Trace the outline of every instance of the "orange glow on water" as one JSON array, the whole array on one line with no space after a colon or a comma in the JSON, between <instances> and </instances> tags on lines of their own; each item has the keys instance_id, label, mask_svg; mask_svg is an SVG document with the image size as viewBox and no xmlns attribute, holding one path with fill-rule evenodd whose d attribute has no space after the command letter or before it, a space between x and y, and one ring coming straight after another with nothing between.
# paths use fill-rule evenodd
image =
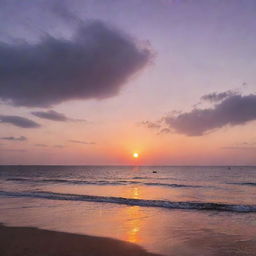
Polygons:
<instances>
[{"instance_id":1,"label":"orange glow on water","mask_svg":"<svg viewBox=\"0 0 256 256\"><path fill-rule=\"evenodd\" d=\"M133 206L126 209L127 216L129 220L129 221L126 222L127 227L127 231L125 239L126 241L134 243L138 243L141 239L140 234L142 221L140 220L143 218L143 214L138 206Z\"/></svg>"},{"instance_id":2,"label":"orange glow on water","mask_svg":"<svg viewBox=\"0 0 256 256\"><path fill-rule=\"evenodd\" d=\"M138 188L136 187L134 188L133 189L133 197L134 199L138 199L139 193L140 195Z\"/></svg>"}]
</instances>

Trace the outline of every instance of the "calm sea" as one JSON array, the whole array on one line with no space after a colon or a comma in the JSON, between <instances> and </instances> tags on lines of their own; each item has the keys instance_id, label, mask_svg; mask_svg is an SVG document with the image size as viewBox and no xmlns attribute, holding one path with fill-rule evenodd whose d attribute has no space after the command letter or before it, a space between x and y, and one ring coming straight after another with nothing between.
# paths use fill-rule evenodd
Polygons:
<instances>
[{"instance_id":1,"label":"calm sea","mask_svg":"<svg viewBox=\"0 0 256 256\"><path fill-rule=\"evenodd\" d=\"M150 251L170 255L179 255L183 256L198 255L210 256L243 255L251 256L256 254L256 167L155 167L85 166L0 166L0 222L8 225L23 226L31 226L54 230L115 238L136 243Z\"/></svg>"}]
</instances>

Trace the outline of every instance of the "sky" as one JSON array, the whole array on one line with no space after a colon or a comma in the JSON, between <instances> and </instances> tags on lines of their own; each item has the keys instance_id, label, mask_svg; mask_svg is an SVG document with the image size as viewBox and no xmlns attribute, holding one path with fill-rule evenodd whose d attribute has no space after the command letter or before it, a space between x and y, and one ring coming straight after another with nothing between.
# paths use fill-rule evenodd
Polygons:
<instances>
[{"instance_id":1,"label":"sky","mask_svg":"<svg viewBox=\"0 0 256 256\"><path fill-rule=\"evenodd\" d=\"M0 0L0 164L124 165L256 165L256 48L255 19L256 4L255 0L79 0L39 0L31 1L9 0ZM135 152L139 154L139 158L135 159L131 156Z\"/></svg>"}]
</instances>

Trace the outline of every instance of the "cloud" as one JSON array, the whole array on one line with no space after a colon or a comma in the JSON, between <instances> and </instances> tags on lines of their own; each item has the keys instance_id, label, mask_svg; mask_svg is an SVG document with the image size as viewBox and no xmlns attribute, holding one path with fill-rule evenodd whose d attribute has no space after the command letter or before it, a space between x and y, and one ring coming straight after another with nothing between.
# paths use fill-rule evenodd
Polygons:
<instances>
[{"instance_id":1,"label":"cloud","mask_svg":"<svg viewBox=\"0 0 256 256\"><path fill-rule=\"evenodd\" d=\"M168 116L162 119L167 127L175 131L175 132L184 134L190 136L200 136L215 129L228 125L232 126L237 125L241 125L246 123L250 121L256 120L256 95L252 94L247 96L237 95L231 95L227 96L224 100L210 108L202 109L194 109L190 112L181 113L174 116Z\"/></svg>"},{"instance_id":2,"label":"cloud","mask_svg":"<svg viewBox=\"0 0 256 256\"><path fill-rule=\"evenodd\" d=\"M148 121L144 121L139 124L142 124L144 126L145 126L150 129L159 129L161 126L161 124L157 122Z\"/></svg>"},{"instance_id":3,"label":"cloud","mask_svg":"<svg viewBox=\"0 0 256 256\"><path fill-rule=\"evenodd\" d=\"M216 92L204 95L201 98L201 100L208 101L212 103L219 102L229 97L237 94L236 92L232 91L227 91L220 93L216 93Z\"/></svg>"},{"instance_id":4,"label":"cloud","mask_svg":"<svg viewBox=\"0 0 256 256\"><path fill-rule=\"evenodd\" d=\"M78 119L70 118L61 113L59 113L53 110L48 110L50 111L35 111L30 113L40 118L45 119L56 121L66 122L66 121L83 122L87 122L87 120L82 119Z\"/></svg>"},{"instance_id":5,"label":"cloud","mask_svg":"<svg viewBox=\"0 0 256 256\"><path fill-rule=\"evenodd\" d=\"M55 145L52 147L59 148L61 148L59 149L66 147L63 145Z\"/></svg>"},{"instance_id":6,"label":"cloud","mask_svg":"<svg viewBox=\"0 0 256 256\"><path fill-rule=\"evenodd\" d=\"M221 149L230 150L256 150L256 147L246 147L232 146L228 146L224 147L221 147Z\"/></svg>"},{"instance_id":7,"label":"cloud","mask_svg":"<svg viewBox=\"0 0 256 256\"><path fill-rule=\"evenodd\" d=\"M97 143L93 142L89 142L76 140L69 140L69 142L73 143L82 144L90 145L94 145Z\"/></svg>"},{"instance_id":8,"label":"cloud","mask_svg":"<svg viewBox=\"0 0 256 256\"><path fill-rule=\"evenodd\" d=\"M37 123L29 119L22 117L18 116L0 115L0 123L6 123L11 124L18 127L25 128L37 128L41 126Z\"/></svg>"},{"instance_id":9,"label":"cloud","mask_svg":"<svg viewBox=\"0 0 256 256\"><path fill-rule=\"evenodd\" d=\"M256 142L248 142L244 141L246 142L237 143L237 145L241 145L246 146L256 145Z\"/></svg>"},{"instance_id":10,"label":"cloud","mask_svg":"<svg viewBox=\"0 0 256 256\"><path fill-rule=\"evenodd\" d=\"M163 120L162 119L160 120L152 122L154 121L144 121L139 123L139 125L142 125L147 128L152 130L156 130L158 132L155 134L160 135L169 133L172 131L169 128L163 127L163 122L162 122Z\"/></svg>"},{"instance_id":11,"label":"cloud","mask_svg":"<svg viewBox=\"0 0 256 256\"><path fill-rule=\"evenodd\" d=\"M40 118L47 119L55 121L66 121L70 120L64 115L65 114L59 113L53 110L48 110L50 111L47 111L43 112L45 111L32 112L30 113Z\"/></svg>"},{"instance_id":12,"label":"cloud","mask_svg":"<svg viewBox=\"0 0 256 256\"><path fill-rule=\"evenodd\" d=\"M164 128L160 129L160 130L158 134L166 134L171 132L172 131L168 128Z\"/></svg>"},{"instance_id":13,"label":"cloud","mask_svg":"<svg viewBox=\"0 0 256 256\"><path fill-rule=\"evenodd\" d=\"M256 150L256 142L252 141L246 141L242 142L234 143L233 145L225 146L221 147L221 149L232 150Z\"/></svg>"},{"instance_id":14,"label":"cloud","mask_svg":"<svg viewBox=\"0 0 256 256\"><path fill-rule=\"evenodd\" d=\"M16 137L11 136L9 137L4 137L0 138L3 140L16 141L25 141L28 139L24 136Z\"/></svg>"},{"instance_id":15,"label":"cloud","mask_svg":"<svg viewBox=\"0 0 256 256\"><path fill-rule=\"evenodd\" d=\"M103 99L117 95L124 84L130 77L145 66L150 61L152 56L151 52L147 47L139 46L133 39L121 32L98 21L85 22L80 22L76 31L70 39L59 39L47 34L37 44L22 43L16 44L0 43L0 99L6 103L19 106L36 107L48 107L68 100L83 99Z\"/></svg>"},{"instance_id":16,"label":"cloud","mask_svg":"<svg viewBox=\"0 0 256 256\"><path fill-rule=\"evenodd\" d=\"M48 145L44 144L34 144L34 146L41 147L48 147Z\"/></svg>"},{"instance_id":17,"label":"cloud","mask_svg":"<svg viewBox=\"0 0 256 256\"><path fill-rule=\"evenodd\" d=\"M7 152L25 152L28 150L20 149L0 149L0 151Z\"/></svg>"}]
</instances>

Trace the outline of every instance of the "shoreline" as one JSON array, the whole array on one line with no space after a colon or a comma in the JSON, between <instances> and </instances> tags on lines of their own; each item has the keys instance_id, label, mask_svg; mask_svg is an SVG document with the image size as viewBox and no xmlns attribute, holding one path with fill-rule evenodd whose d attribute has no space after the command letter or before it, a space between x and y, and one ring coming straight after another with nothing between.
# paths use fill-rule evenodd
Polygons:
<instances>
[{"instance_id":1,"label":"shoreline","mask_svg":"<svg viewBox=\"0 0 256 256\"><path fill-rule=\"evenodd\" d=\"M138 245L120 240L109 238L84 235L39 229L32 227L18 227L6 226L0 223L0 255L3 256L84 256L88 255L95 256L118 256L116 255L125 256L160 256L160 255L148 252Z\"/></svg>"}]
</instances>

